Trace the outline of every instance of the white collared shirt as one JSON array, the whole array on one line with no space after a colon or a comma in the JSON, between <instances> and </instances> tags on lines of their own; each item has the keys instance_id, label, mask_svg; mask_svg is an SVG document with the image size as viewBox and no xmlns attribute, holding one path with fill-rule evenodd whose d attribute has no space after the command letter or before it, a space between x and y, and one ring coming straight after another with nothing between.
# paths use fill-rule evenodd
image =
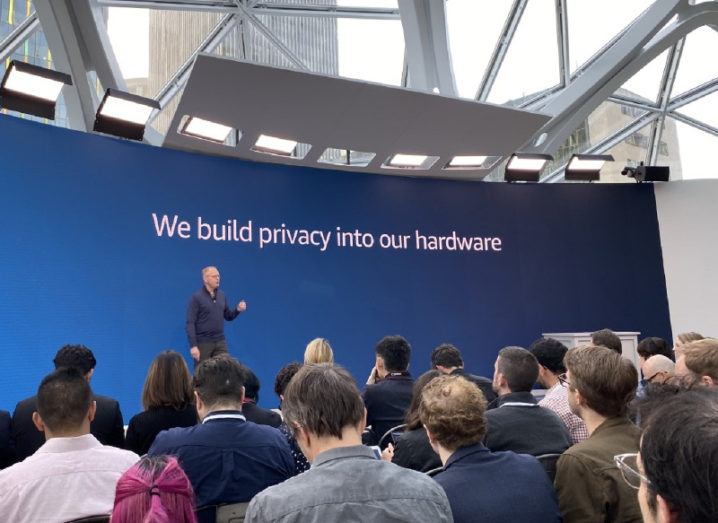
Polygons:
<instances>
[{"instance_id":1,"label":"white collared shirt","mask_svg":"<svg viewBox=\"0 0 718 523\"><path fill-rule=\"evenodd\" d=\"M91 515L108 514L112 511L117 480L129 468L139 460L139 456L132 452L103 445L90 434L77 437L52 438L33 454L21 462L0 472L0 521L17 523L62 522Z\"/></svg>"}]
</instances>

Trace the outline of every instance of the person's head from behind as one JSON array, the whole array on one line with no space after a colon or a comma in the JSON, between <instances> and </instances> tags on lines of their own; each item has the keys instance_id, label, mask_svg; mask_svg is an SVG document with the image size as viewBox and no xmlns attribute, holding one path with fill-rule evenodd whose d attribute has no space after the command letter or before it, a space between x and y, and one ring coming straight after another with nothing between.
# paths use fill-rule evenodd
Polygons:
<instances>
[{"instance_id":1,"label":"person's head from behind","mask_svg":"<svg viewBox=\"0 0 718 523\"><path fill-rule=\"evenodd\" d=\"M534 355L539 365L539 371L538 380L541 385L546 388L550 388L558 382L557 376L566 372L565 366L563 360L568 349L564 344L555 339L543 337L534 341L529 347L529 352Z\"/></svg>"},{"instance_id":2,"label":"person's head from behind","mask_svg":"<svg viewBox=\"0 0 718 523\"><path fill-rule=\"evenodd\" d=\"M501 395L518 392L527 392L531 390L539 375L539 365L532 353L525 349L520 347L506 347L501 349L495 362L495 369L493 379L493 388L496 393Z\"/></svg>"},{"instance_id":3,"label":"person's head from behind","mask_svg":"<svg viewBox=\"0 0 718 523\"><path fill-rule=\"evenodd\" d=\"M419 414L421 421L425 427L431 444L444 463L450 454L460 448L480 443L484 438L486 431L486 422L485 418L486 400L480 389L473 383L460 376L452 375L445 375L434 378L426 385L422 393Z\"/></svg>"},{"instance_id":4,"label":"person's head from behind","mask_svg":"<svg viewBox=\"0 0 718 523\"><path fill-rule=\"evenodd\" d=\"M642 436L637 466L638 471L646 480L629 473L633 487L640 485L638 496L645 523L672 522L718 522L718 390L701 388L683 392L666 399L650 416Z\"/></svg>"},{"instance_id":5,"label":"person's head from behind","mask_svg":"<svg viewBox=\"0 0 718 523\"><path fill-rule=\"evenodd\" d=\"M299 362L293 362L282 367L276 376L274 387L275 394L280 398L280 405L283 402L285 390L291 380L296 374L302 366Z\"/></svg>"},{"instance_id":6,"label":"person's head from behind","mask_svg":"<svg viewBox=\"0 0 718 523\"><path fill-rule=\"evenodd\" d=\"M639 356L639 366L641 366L645 360L655 355L662 355L670 359L673 359L673 352L669 347L667 341L659 337L647 337L640 341L637 346L637 352Z\"/></svg>"},{"instance_id":7,"label":"person's head from behind","mask_svg":"<svg viewBox=\"0 0 718 523\"><path fill-rule=\"evenodd\" d=\"M244 376L243 380L244 388L244 392L245 398L254 402L258 402L259 398L260 382L258 377L252 370L245 366L243 366Z\"/></svg>"},{"instance_id":8,"label":"person's head from behind","mask_svg":"<svg viewBox=\"0 0 718 523\"><path fill-rule=\"evenodd\" d=\"M411 348L407 340L401 336L396 335L385 337L377 343L375 348L376 360L375 364L377 372L380 378L386 377L389 373L404 372L408 370L411 354Z\"/></svg>"},{"instance_id":9,"label":"person's head from behind","mask_svg":"<svg viewBox=\"0 0 718 523\"><path fill-rule=\"evenodd\" d=\"M307 344L304 355L304 364L334 363L333 351L329 341L323 338L315 338Z\"/></svg>"},{"instance_id":10,"label":"person's head from behind","mask_svg":"<svg viewBox=\"0 0 718 523\"><path fill-rule=\"evenodd\" d=\"M97 362L91 350L86 346L79 344L68 344L59 349L53 361L56 369L63 367L72 367L78 369L89 382Z\"/></svg>"},{"instance_id":11,"label":"person's head from behind","mask_svg":"<svg viewBox=\"0 0 718 523\"><path fill-rule=\"evenodd\" d=\"M674 341L673 351L674 355L674 360L677 361L682 354L683 348L687 345L692 342L701 340L706 338L704 336L696 332L689 331L689 332L680 333L675 336Z\"/></svg>"},{"instance_id":12,"label":"person's head from behind","mask_svg":"<svg viewBox=\"0 0 718 523\"><path fill-rule=\"evenodd\" d=\"M449 374L454 370L458 368L463 368L464 364L461 353L457 347L449 343L443 343L432 350L431 357L431 367L445 374Z\"/></svg>"},{"instance_id":13,"label":"person's head from behind","mask_svg":"<svg viewBox=\"0 0 718 523\"><path fill-rule=\"evenodd\" d=\"M354 379L345 369L338 365L321 364L303 366L291 380L285 390L282 411L287 425L294 434L301 449L309 461L313 461L319 451L334 447L361 444L361 435L365 426L365 408Z\"/></svg>"},{"instance_id":14,"label":"person's head from behind","mask_svg":"<svg viewBox=\"0 0 718 523\"><path fill-rule=\"evenodd\" d=\"M706 338L686 344L683 349L682 356L678 358L675 370L676 376L683 380L687 385L701 385L710 387L714 387L718 386L718 339Z\"/></svg>"},{"instance_id":15,"label":"person's head from behind","mask_svg":"<svg viewBox=\"0 0 718 523\"><path fill-rule=\"evenodd\" d=\"M635 395L638 381L638 373L633 364L616 352L603 346L585 345L568 350L565 358L568 386L568 403L574 413L585 420L592 413L600 417L608 418L626 415L628 405Z\"/></svg>"},{"instance_id":16,"label":"person's head from behind","mask_svg":"<svg viewBox=\"0 0 718 523\"><path fill-rule=\"evenodd\" d=\"M598 346L602 346L612 350L620 355L622 352L622 344L620 339L612 330L605 328L600 330L596 331L591 334L592 344Z\"/></svg>"},{"instance_id":17,"label":"person's head from behind","mask_svg":"<svg viewBox=\"0 0 718 523\"><path fill-rule=\"evenodd\" d=\"M37 411L33 413L33 420L38 430L44 431L46 439L57 437L73 437L90 434L90 424L95 414L96 406L89 384L79 369L72 367L62 367L47 375L41 382L37 395Z\"/></svg>"},{"instance_id":18,"label":"person's head from behind","mask_svg":"<svg viewBox=\"0 0 718 523\"><path fill-rule=\"evenodd\" d=\"M116 484L115 502L111 518L113 523L193 523L197 521L194 508L195 500L191 484L175 457L159 455L160 456L145 456L122 475Z\"/></svg>"},{"instance_id":19,"label":"person's head from behind","mask_svg":"<svg viewBox=\"0 0 718 523\"><path fill-rule=\"evenodd\" d=\"M412 397L410 405L405 416L406 430L408 431L420 428L422 425L419 414L419 407L421 403L422 393L427 384L431 382L434 379L444 374L435 368L424 373L415 380L412 389Z\"/></svg>"},{"instance_id":20,"label":"person's head from behind","mask_svg":"<svg viewBox=\"0 0 718 523\"><path fill-rule=\"evenodd\" d=\"M183 409L194 400L191 377L185 360L177 351L167 350L156 356L150 366L144 384L142 395L142 402L145 410L163 407L171 407L178 410Z\"/></svg>"},{"instance_id":21,"label":"person's head from behind","mask_svg":"<svg viewBox=\"0 0 718 523\"><path fill-rule=\"evenodd\" d=\"M665 355L658 354L649 357L643 362L641 369L646 383L664 384L674 376L675 372L675 363Z\"/></svg>"},{"instance_id":22,"label":"person's head from behind","mask_svg":"<svg viewBox=\"0 0 718 523\"><path fill-rule=\"evenodd\" d=\"M204 419L210 412L218 410L240 410L244 396L244 370L238 361L228 355L220 355L203 361L196 366L193 382L197 409L200 418Z\"/></svg>"}]
</instances>

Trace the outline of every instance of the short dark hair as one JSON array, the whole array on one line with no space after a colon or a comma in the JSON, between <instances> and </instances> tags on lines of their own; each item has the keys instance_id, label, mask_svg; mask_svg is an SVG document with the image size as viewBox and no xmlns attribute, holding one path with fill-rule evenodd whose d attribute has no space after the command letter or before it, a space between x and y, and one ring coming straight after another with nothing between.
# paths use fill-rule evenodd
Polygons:
<instances>
[{"instance_id":1,"label":"short dark hair","mask_svg":"<svg viewBox=\"0 0 718 523\"><path fill-rule=\"evenodd\" d=\"M282 396L289 382L299 370L302 365L297 362L291 362L280 369L275 379L274 390L277 396Z\"/></svg>"},{"instance_id":2,"label":"short dark hair","mask_svg":"<svg viewBox=\"0 0 718 523\"><path fill-rule=\"evenodd\" d=\"M432 379L423 389L419 411L421 421L440 444L449 450L454 450L481 442L486 434L486 424L485 413L487 402L481 390L473 383L461 376L451 375L444 375Z\"/></svg>"},{"instance_id":3,"label":"short dark hair","mask_svg":"<svg viewBox=\"0 0 718 523\"><path fill-rule=\"evenodd\" d=\"M674 359L673 351L669 348L668 343L665 339L658 337L647 337L640 341L637 346L637 353L645 359L647 359L655 355L664 355L673 361Z\"/></svg>"},{"instance_id":4,"label":"short dark hair","mask_svg":"<svg viewBox=\"0 0 718 523\"><path fill-rule=\"evenodd\" d=\"M528 350L534 355L540 365L544 367L554 374L559 374L567 372L563 361L568 348L562 343L556 339L543 337L536 340L530 345Z\"/></svg>"},{"instance_id":5,"label":"short dark hair","mask_svg":"<svg viewBox=\"0 0 718 523\"><path fill-rule=\"evenodd\" d=\"M79 428L87 416L93 397L89 384L79 369L75 367L61 367L45 377L40 384L37 395L37 410L44 424L53 432L60 432Z\"/></svg>"},{"instance_id":6,"label":"short dark hair","mask_svg":"<svg viewBox=\"0 0 718 523\"><path fill-rule=\"evenodd\" d=\"M342 430L346 427L357 427L364 419L364 405L359 392L352 376L342 366L327 364L304 365L291 380L285 391L282 411L288 426L293 430L297 424L318 437L327 436L342 437Z\"/></svg>"},{"instance_id":7,"label":"short dark hair","mask_svg":"<svg viewBox=\"0 0 718 523\"><path fill-rule=\"evenodd\" d=\"M201 361L196 367L193 382L194 388L201 400L209 407L222 403L241 404L242 398L242 391L244 384L244 370L241 364L229 355L221 355Z\"/></svg>"},{"instance_id":8,"label":"short dark hair","mask_svg":"<svg viewBox=\"0 0 718 523\"><path fill-rule=\"evenodd\" d=\"M256 375L252 370L245 366L243 367L244 373L244 379L245 397L254 400L256 403L258 400L258 395L260 388L260 383L259 379Z\"/></svg>"},{"instance_id":9,"label":"short dark hair","mask_svg":"<svg viewBox=\"0 0 718 523\"><path fill-rule=\"evenodd\" d=\"M402 372L407 370L409 365L411 354L411 348L407 340L401 336L396 335L394 336L387 336L378 342L375 348L375 353L383 359L385 367L388 372Z\"/></svg>"},{"instance_id":10,"label":"short dark hair","mask_svg":"<svg viewBox=\"0 0 718 523\"><path fill-rule=\"evenodd\" d=\"M602 346L586 345L568 350L565 359L565 364L570 374L570 390L578 390L584 398L588 407L603 416L608 417L620 416L625 414L629 403L635 395L638 382L638 373L633 363L614 351Z\"/></svg>"},{"instance_id":11,"label":"short dark hair","mask_svg":"<svg viewBox=\"0 0 718 523\"><path fill-rule=\"evenodd\" d=\"M443 343L433 349L431 356L431 362L432 368L436 368L440 366L449 368L454 367L463 367L464 363L459 349L453 345L448 343Z\"/></svg>"},{"instance_id":12,"label":"short dark hair","mask_svg":"<svg viewBox=\"0 0 718 523\"><path fill-rule=\"evenodd\" d=\"M537 360L533 354L524 348L518 347L505 347L499 351L497 363L497 371L504 375L507 381L507 385L512 392L525 392L530 391L538 378L539 368Z\"/></svg>"},{"instance_id":13,"label":"short dark hair","mask_svg":"<svg viewBox=\"0 0 718 523\"><path fill-rule=\"evenodd\" d=\"M612 350L622 355L622 344L620 339L611 329L606 328L593 332L591 335L593 345L602 346Z\"/></svg>"},{"instance_id":14,"label":"short dark hair","mask_svg":"<svg viewBox=\"0 0 718 523\"><path fill-rule=\"evenodd\" d=\"M72 367L78 369L84 376L96 367L96 360L91 350L86 346L79 344L68 344L59 349L53 361L56 369L63 367Z\"/></svg>"},{"instance_id":15,"label":"short dark hair","mask_svg":"<svg viewBox=\"0 0 718 523\"><path fill-rule=\"evenodd\" d=\"M715 389L702 388L680 393L668 398L653 412L645 426L640 449L645 474L648 480L649 507L655 511L657 494L663 498L681 522L704 521L718 521L718 505L715 501L718 497L718 456L718 393Z\"/></svg>"}]
</instances>

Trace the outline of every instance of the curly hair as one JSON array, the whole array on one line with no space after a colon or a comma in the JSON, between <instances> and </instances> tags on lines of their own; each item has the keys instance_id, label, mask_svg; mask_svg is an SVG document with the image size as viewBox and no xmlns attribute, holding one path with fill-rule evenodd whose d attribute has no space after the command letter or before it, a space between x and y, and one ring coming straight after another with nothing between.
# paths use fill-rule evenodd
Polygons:
<instances>
[{"instance_id":1,"label":"curly hair","mask_svg":"<svg viewBox=\"0 0 718 523\"><path fill-rule=\"evenodd\" d=\"M421 421L431 433L433 438L444 447L451 451L482 442L486 432L486 425L485 412L487 403L480 389L473 383L460 376L447 375L434 378L424 387L419 408L419 414Z\"/></svg>"}]
</instances>

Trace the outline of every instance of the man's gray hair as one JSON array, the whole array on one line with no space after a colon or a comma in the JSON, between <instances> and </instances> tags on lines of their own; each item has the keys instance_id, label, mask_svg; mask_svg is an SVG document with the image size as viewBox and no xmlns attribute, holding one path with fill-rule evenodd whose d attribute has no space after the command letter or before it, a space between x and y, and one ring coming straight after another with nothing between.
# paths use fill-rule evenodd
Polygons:
<instances>
[{"instance_id":1,"label":"man's gray hair","mask_svg":"<svg viewBox=\"0 0 718 523\"><path fill-rule=\"evenodd\" d=\"M204 277L208 271L213 270L217 270L215 271L219 272L217 268L218 267L212 266L206 266L208 267L204 267L201 272L202 274L203 279Z\"/></svg>"}]
</instances>

